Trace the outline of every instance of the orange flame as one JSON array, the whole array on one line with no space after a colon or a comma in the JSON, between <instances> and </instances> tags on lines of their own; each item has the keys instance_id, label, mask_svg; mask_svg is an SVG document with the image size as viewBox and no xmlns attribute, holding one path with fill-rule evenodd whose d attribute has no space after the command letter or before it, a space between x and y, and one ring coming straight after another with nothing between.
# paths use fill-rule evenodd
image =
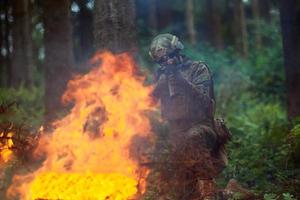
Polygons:
<instances>
[{"instance_id":1,"label":"orange flame","mask_svg":"<svg viewBox=\"0 0 300 200\"><path fill-rule=\"evenodd\" d=\"M68 115L54 123L55 130L51 133L44 133L41 138L35 154L46 154L46 159L40 169L26 176L15 176L12 185L8 191L9 195L19 194L21 199L29 200L36 199L52 199L93 200L116 199L125 200L133 197L140 188L143 192L144 188L137 187L143 185L147 174L147 170L143 172L133 157L138 154L139 145L133 145L136 138L147 138L151 132L149 120L143 113L147 110L153 110L150 97L152 88L144 86L144 77L137 75L133 59L127 54L114 55L108 52L96 54L92 60L93 64L98 65L90 73L77 77L69 82L67 90L63 96L63 102L75 104Z\"/></svg>"},{"instance_id":2,"label":"orange flame","mask_svg":"<svg viewBox=\"0 0 300 200\"><path fill-rule=\"evenodd\" d=\"M10 132L6 134L2 133L0 133L0 138L5 137L0 143L0 160L5 163L7 163L11 158L13 154L12 148L14 144L12 139L13 135L13 132Z\"/></svg>"}]
</instances>

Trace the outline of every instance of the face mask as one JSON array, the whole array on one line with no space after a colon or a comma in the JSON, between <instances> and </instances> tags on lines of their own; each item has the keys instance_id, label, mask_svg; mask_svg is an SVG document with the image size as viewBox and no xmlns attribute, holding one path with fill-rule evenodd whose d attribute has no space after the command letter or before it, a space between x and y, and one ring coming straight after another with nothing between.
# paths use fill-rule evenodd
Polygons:
<instances>
[{"instance_id":1,"label":"face mask","mask_svg":"<svg viewBox=\"0 0 300 200\"><path fill-rule=\"evenodd\" d=\"M179 62L179 60L177 56L175 55L177 54L169 54L171 55L166 55L161 58L157 61L158 64L164 67L167 67L177 65Z\"/></svg>"}]
</instances>

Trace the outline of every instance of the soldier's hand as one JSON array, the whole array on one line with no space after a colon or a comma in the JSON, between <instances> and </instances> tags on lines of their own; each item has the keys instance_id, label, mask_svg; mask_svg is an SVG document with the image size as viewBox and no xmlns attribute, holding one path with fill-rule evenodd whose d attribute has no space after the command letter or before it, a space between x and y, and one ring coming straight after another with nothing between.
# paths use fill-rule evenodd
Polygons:
<instances>
[{"instance_id":1,"label":"soldier's hand","mask_svg":"<svg viewBox=\"0 0 300 200\"><path fill-rule=\"evenodd\" d=\"M185 80L180 72L176 73L172 73L168 76L168 80L170 84L174 86L177 85L181 85L187 82L185 81L187 80Z\"/></svg>"}]
</instances>

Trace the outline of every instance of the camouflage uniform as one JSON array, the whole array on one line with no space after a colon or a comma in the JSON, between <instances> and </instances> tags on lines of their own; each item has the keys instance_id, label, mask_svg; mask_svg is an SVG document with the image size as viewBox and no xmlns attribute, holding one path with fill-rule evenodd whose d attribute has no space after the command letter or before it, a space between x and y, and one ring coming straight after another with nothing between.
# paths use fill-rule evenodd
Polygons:
<instances>
[{"instance_id":1,"label":"camouflage uniform","mask_svg":"<svg viewBox=\"0 0 300 200\"><path fill-rule=\"evenodd\" d=\"M158 36L154 39L150 48L150 55L154 60L158 61L165 57L168 61L168 55L177 59L169 66L164 66L160 63L164 69L158 69L157 82L153 95L160 100L162 117L168 121L170 132L170 137L173 148L172 158L177 161L177 168L186 172L183 176L188 179L197 176L197 181L190 184L194 185L198 185L198 197L202 195L202 199L212 195L214 188L213 178L223 169L224 163L220 155L218 145L218 135L214 128L214 104L213 83L210 72L207 65L202 62L195 62L184 56L179 54L179 50L183 48L182 44L176 44L178 41L177 37L169 34L164 34ZM167 67L175 69L170 72L167 71ZM193 199L191 196L186 199ZM186 180L179 180L183 182Z\"/></svg>"}]
</instances>

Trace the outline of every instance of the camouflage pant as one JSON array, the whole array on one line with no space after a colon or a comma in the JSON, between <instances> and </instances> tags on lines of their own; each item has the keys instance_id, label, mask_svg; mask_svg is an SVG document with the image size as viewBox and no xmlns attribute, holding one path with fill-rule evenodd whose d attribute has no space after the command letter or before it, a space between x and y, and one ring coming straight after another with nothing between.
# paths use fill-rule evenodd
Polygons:
<instances>
[{"instance_id":1,"label":"camouflage pant","mask_svg":"<svg viewBox=\"0 0 300 200\"><path fill-rule=\"evenodd\" d=\"M223 162L218 156L217 138L217 134L209 123L200 123L191 126L190 128L181 129L177 127L175 130L171 127L171 131L170 135L172 150L172 158L175 162L176 168L181 169L179 171L191 173L195 177L199 179L211 179L217 176L224 166Z\"/></svg>"},{"instance_id":2,"label":"camouflage pant","mask_svg":"<svg viewBox=\"0 0 300 200\"><path fill-rule=\"evenodd\" d=\"M217 176L222 169L218 163L222 163L220 159L215 154L217 146L217 136L210 123L202 123L192 124L189 122L184 122L180 121L178 122L170 123L169 139L169 145L165 146L168 153L163 155L167 155L162 159L167 161L163 165L159 165L160 179L159 194L163 194L163 199L190 200L195 199L199 200L199 197L203 195L203 187L201 187L201 183L206 182L213 182L213 178Z\"/></svg>"}]
</instances>

